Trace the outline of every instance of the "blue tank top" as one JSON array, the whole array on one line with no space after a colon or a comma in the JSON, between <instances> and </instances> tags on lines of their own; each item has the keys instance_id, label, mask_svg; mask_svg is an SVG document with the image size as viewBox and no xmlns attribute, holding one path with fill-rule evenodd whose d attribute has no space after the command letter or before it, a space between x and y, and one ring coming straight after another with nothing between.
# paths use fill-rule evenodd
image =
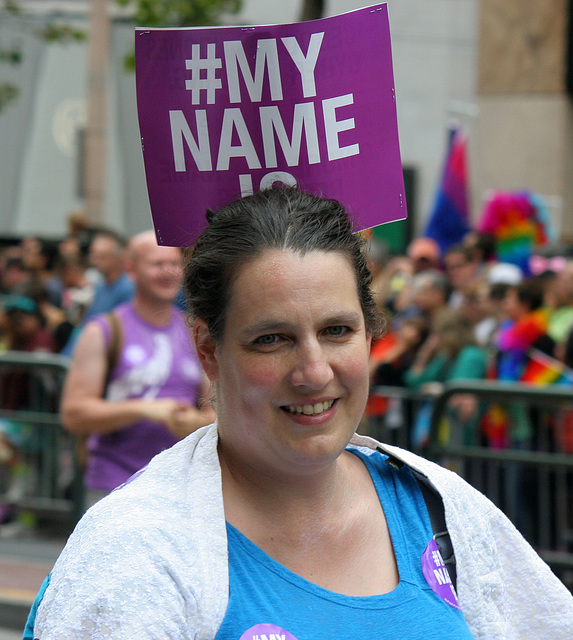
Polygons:
<instances>
[{"instance_id":1,"label":"blue tank top","mask_svg":"<svg viewBox=\"0 0 573 640\"><path fill-rule=\"evenodd\" d=\"M469 640L473 637L461 612L439 596L440 588L433 590L425 579L422 567L422 556L426 559L426 567L436 553L428 512L417 482L407 467L397 470L389 466L381 453L349 448L363 460L372 478L386 517L396 557L400 579L397 587L391 592L378 596L354 597L336 593L318 586L293 573L268 555L231 525L227 524L229 551L230 598L226 615L215 640L397 640ZM444 577L438 565L434 575Z\"/></svg>"}]
</instances>

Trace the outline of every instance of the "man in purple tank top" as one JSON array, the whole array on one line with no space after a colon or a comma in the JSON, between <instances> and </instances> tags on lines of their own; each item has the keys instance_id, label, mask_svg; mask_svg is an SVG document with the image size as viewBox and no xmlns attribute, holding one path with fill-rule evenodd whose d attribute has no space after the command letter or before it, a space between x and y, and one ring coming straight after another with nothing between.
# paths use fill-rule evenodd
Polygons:
<instances>
[{"instance_id":1,"label":"man in purple tank top","mask_svg":"<svg viewBox=\"0 0 573 640\"><path fill-rule=\"evenodd\" d=\"M116 308L114 312L119 328L114 329L108 315L98 316L86 325L75 348L62 399L62 420L66 429L81 436L88 437L88 455L85 478L88 506L125 482L157 454L200 427L213 422L215 415L210 407L201 405L201 397L207 390L207 384L199 363L184 319L173 303L178 293L182 275L182 254L179 248L158 246L152 231L134 236L128 248L128 271L135 285L135 294L132 301ZM115 365L109 372L111 342L114 333L120 344Z\"/></svg>"}]
</instances>

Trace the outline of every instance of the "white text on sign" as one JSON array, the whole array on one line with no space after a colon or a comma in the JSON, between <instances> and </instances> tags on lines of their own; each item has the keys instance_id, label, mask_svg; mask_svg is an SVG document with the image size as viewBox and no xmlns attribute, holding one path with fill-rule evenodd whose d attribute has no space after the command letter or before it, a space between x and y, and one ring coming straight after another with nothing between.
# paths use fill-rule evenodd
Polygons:
<instances>
[{"instance_id":1,"label":"white text on sign","mask_svg":"<svg viewBox=\"0 0 573 640\"><path fill-rule=\"evenodd\" d=\"M324 160L332 161L360 154L359 144L346 137L344 145L339 134L355 129L355 120L347 110L355 103L352 93L316 101L309 100L317 95L315 71L324 37L323 32L312 34L305 54L294 36L278 39L259 39L257 43L254 71L250 67L241 41L229 41L222 43L223 57L218 57L216 43L203 44L203 57L199 43L191 46L191 58L185 60L186 69L191 72L191 77L185 80L185 88L191 92L191 104L202 108L195 108L189 115L187 109L171 109L169 115L174 166L176 172L186 172L191 158L198 171L228 171L233 158L241 159L249 170L275 169L279 166L278 147L288 167L300 166L302 150L308 164L317 164ZM302 101L288 107L281 103L284 98L281 69L281 60L283 65L289 63L295 66L300 80L299 89ZM229 107L216 113L209 110L209 105L216 104L218 96L223 96L227 104L261 103L265 82L267 77L269 98L277 105L259 106L257 117L253 120L252 107L248 107L250 116L245 118L244 107ZM249 182L249 174L243 174L240 179L242 193ZM262 149L257 150L253 140L253 136L262 141ZM279 56L279 43L288 52L288 56ZM318 125L317 111L322 116L322 126ZM321 148L326 149L326 158L322 157ZM246 90L248 101L241 89L242 85ZM226 88L222 82L226 77Z\"/></svg>"}]
</instances>

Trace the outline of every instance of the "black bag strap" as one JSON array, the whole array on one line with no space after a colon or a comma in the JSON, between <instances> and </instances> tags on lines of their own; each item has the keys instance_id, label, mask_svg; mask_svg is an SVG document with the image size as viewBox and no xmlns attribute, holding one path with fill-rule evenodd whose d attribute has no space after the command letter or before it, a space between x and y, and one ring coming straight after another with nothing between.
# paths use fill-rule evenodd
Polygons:
<instances>
[{"instance_id":1,"label":"black bag strap","mask_svg":"<svg viewBox=\"0 0 573 640\"><path fill-rule=\"evenodd\" d=\"M452 543L446 524L444 506L441 496L431 484L426 476L412 469L412 471L419 485L427 507L434 535L434 539L438 547L443 560L447 568L454 589L457 589L457 579L456 560Z\"/></svg>"},{"instance_id":2,"label":"black bag strap","mask_svg":"<svg viewBox=\"0 0 573 640\"><path fill-rule=\"evenodd\" d=\"M448 571L454 589L457 589L457 577L455 553L447 527L445 517L445 512L442 498L426 476L422 473L413 468L409 467L418 483L425 501L429 515L435 541ZM398 470L403 467L404 463L393 456L389 456L386 462ZM388 456L387 452L382 453Z\"/></svg>"},{"instance_id":3,"label":"black bag strap","mask_svg":"<svg viewBox=\"0 0 573 640\"><path fill-rule=\"evenodd\" d=\"M109 312L106 316L108 323L110 333L107 354L107 363L104 390L106 389L111 380L112 375L119 361L122 347L122 327L120 319L114 312Z\"/></svg>"},{"instance_id":4,"label":"black bag strap","mask_svg":"<svg viewBox=\"0 0 573 640\"><path fill-rule=\"evenodd\" d=\"M102 396L105 397L106 391L111 379L113 372L118 364L122 346L122 326L118 316L112 312L105 314L107 319L110 333L109 338L109 342L106 354L106 369ZM79 466L82 471L85 471L87 464L89 454L87 446L89 435L84 434L76 437L76 453Z\"/></svg>"}]
</instances>

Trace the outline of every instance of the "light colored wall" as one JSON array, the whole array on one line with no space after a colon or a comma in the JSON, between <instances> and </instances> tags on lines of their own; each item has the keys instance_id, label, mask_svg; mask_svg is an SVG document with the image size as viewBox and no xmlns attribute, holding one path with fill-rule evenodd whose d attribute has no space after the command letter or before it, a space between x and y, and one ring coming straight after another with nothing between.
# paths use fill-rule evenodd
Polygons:
<instances>
[{"instance_id":1,"label":"light colored wall","mask_svg":"<svg viewBox=\"0 0 573 640\"><path fill-rule=\"evenodd\" d=\"M520 0L482 0L479 23L480 34L478 90L480 94L490 94L563 93L565 76L567 12L567 0L531 0L527 2Z\"/></svg>"},{"instance_id":2,"label":"light colored wall","mask_svg":"<svg viewBox=\"0 0 573 640\"><path fill-rule=\"evenodd\" d=\"M564 240L573 238L573 202L571 190L573 159L571 100L565 91L567 0L533 0L525 4L520 0L481 0L480 23L478 87L479 118L476 139L476 162L473 178L477 193L482 197L490 189L513 190L533 190L547 197L556 230Z\"/></svg>"},{"instance_id":3,"label":"light colored wall","mask_svg":"<svg viewBox=\"0 0 573 640\"><path fill-rule=\"evenodd\" d=\"M477 158L474 181L483 200L489 189L514 190L531 190L551 197L554 205L554 222L558 232L564 231L561 208L558 199L563 199L562 204L565 208L565 191L570 164L566 159L571 153L571 140L566 130L571 117L569 99L562 95L528 95L524 96L504 95L500 96L482 96L479 101L480 115L476 139L476 154Z\"/></svg>"},{"instance_id":4,"label":"light colored wall","mask_svg":"<svg viewBox=\"0 0 573 640\"><path fill-rule=\"evenodd\" d=\"M6 109L18 113L22 100L30 100L31 115L25 135L18 142L22 155L17 176L17 190L11 204L13 208L8 218L9 231L20 234L39 233L58 235L65 230L64 216L81 205L81 201L77 194L78 174L76 146L77 125L85 119L85 79L84 74L85 46L76 44L71 44L65 47L53 45L43 46L37 73L33 78L31 91L28 96L21 95ZM0 130L9 126L9 120L2 115ZM10 153L2 158L6 164L11 162Z\"/></svg>"},{"instance_id":5,"label":"light colored wall","mask_svg":"<svg viewBox=\"0 0 573 640\"><path fill-rule=\"evenodd\" d=\"M400 138L403 162L419 169L418 214L416 224L417 232L422 233L433 201L442 167L447 137L447 127L455 119L468 130L471 151L476 122L475 84L476 56L476 26L478 3L474 0L411 0L407 2L390 0L389 10L393 49Z\"/></svg>"}]
</instances>

